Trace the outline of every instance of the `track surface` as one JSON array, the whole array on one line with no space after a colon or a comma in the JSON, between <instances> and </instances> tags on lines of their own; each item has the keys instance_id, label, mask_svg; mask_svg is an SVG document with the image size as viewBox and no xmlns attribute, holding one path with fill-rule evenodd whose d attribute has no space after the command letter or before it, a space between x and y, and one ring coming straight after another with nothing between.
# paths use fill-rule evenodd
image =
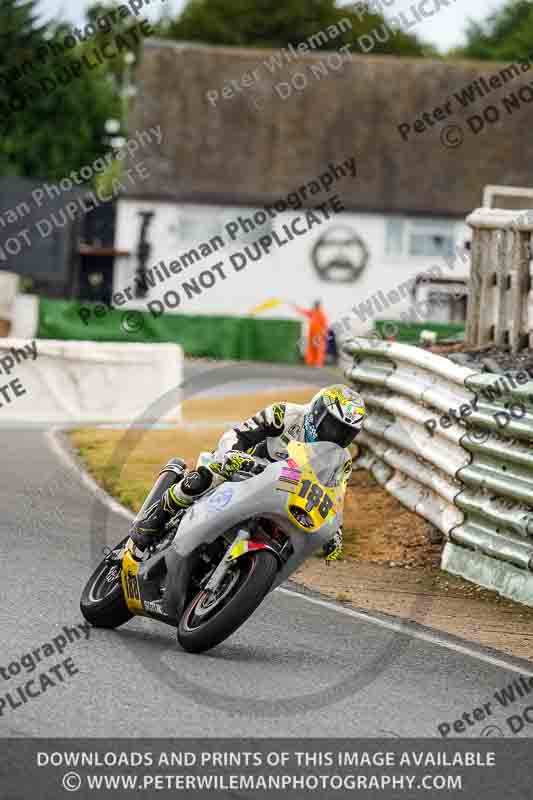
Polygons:
<instances>
[{"instance_id":1,"label":"track surface","mask_svg":"<svg viewBox=\"0 0 533 800\"><path fill-rule=\"evenodd\" d=\"M481 658L404 633L399 633L342 612L332 604L317 604L298 594L279 591L268 597L252 618L227 642L202 657L185 653L176 645L174 629L139 617L117 631L91 630L89 639L69 644L62 656L46 657L32 674L22 669L19 676L0 680L0 696L69 656L79 672L16 709L5 707L0 718L0 735L15 736L403 736L438 736L437 726L492 700L495 714L461 734L479 736L488 724L496 724L509 735L504 719L528 705L528 698L516 702L510 710L497 709L492 696L529 667L509 659L509 667L488 662L486 651L478 650ZM9 431L1 430L3 474L0 483L0 554L3 566L0 603L2 643L1 668L60 634L62 627L84 623L78 608L80 592L94 564L96 540L104 538L111 544L126 536L128 520L108 510L54 452L44 431Z\"/></svg>"}]
</instances>

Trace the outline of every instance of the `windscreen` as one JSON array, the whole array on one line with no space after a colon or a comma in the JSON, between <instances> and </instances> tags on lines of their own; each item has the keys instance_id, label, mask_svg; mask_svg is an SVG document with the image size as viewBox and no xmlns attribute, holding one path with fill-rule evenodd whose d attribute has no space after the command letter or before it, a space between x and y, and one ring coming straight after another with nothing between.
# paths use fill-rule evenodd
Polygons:
<instances>
[{"instance_id":1,"label":"windscreen","mask_svg":"<svg viewBox=\"0 0 533 800\"><path fill-rule=\"evenodd\" d=\"M330 442L318 442L310 444L304 444L302 452L319 480L325 487L333 487L339 484L343 477L343 469L348 457L346 450L335 444Z\"/></svg>"}]
</instances>

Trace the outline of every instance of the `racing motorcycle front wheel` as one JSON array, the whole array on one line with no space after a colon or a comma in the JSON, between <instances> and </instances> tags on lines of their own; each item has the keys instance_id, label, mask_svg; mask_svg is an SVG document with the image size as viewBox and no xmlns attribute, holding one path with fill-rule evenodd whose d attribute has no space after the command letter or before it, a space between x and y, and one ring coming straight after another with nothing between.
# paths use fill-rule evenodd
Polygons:
<instances>
[{"instance_id":1,"label":"racing motorcycle front wheel","mask_svg":"<svg viewBox=\"0 0 533 800\"><path fill-rule=\"evenodd\" d=\"M190 653L199 653L205 651L219 644L231 635L238 627L244 623L260 604L271 587L279 568L277 557L270 550L256 550L241 556L227 573L223 582L213 596L204 591L198 592L184 612L178 626L177 638L181 646Z\"/></svg>"}]
</instances>

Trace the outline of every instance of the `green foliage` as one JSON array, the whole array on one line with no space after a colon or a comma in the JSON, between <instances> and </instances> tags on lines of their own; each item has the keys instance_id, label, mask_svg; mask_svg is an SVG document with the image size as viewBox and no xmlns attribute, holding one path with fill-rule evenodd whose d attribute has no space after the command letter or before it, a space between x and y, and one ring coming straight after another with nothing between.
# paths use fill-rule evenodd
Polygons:
<instances>
[{"instance_id":1,"label":"green foliage","mask_svg":"<svg viewBox=\"0 0 533 800\"><path fill-rule=\"evenodd\" d=\"M77 78L72 68L93 44L87 43L57 54L53 54L48 44L64 40L65 26L55 24L41 25L37 22L36 2L32 1L2 0L0 12L0 106L3 126L0 150L0 173L39 178L58 179L103 155L107 148L104 142L106 118L120 116L120 100L109 78L104 64L92 70L83 69Z\"/></svg>"},{"instance_id":2,"label":"green foliage","mask_svg":"<svg viewBox=\"0 0 533 800\"><path fill-rule=\"evenodd\" d=\"M3 173L17 174L22 176L58 179L101 156L107 149L104 143L106 119L117 115L117 104L104 78L93 75L84 75L66 86L58 86L51 94L38 96L29 103L25 109L12 115L9 120L9 129L0 158L0 168ZM70 59L62 59L59 69L67 67Z\"/></svg>"},{"instance_id":3,"label":"green foliage","mask_svg":"<svg viewBox=\"0 0 533 800\"><path fill-rule=\"evenodd\" d=\"M92 46L101 46L118 35L126 37L127 41L131 43L130 51L135 57L135 64L138 60L141 47L140 33L137 39L129 34L138 27L143 17L134 15L122 16L117 13L118 4L114 2L100 2L96 1L89 6L86 12L88 22L93 23L97 29L95 35L91 37ZM126 78L127 67L123 58L117 58L105 63L107 74L113 77L117 89L122 86Z\"/></svg>"},{"instance_id":4,"label":"green foliage","mask_svg":"<svg viewBox=\"0 0 533 800\"><path fill-rule=\"evenodd\" d=\"M485 22L480 24L471 21L467 31L467 43L465 47L453 51L454 54L473 59L511 61L530 58L533 54L533 5L530 0L509 0L502 8L491 14Z\"/></svg>"},{"instance_id":5,"label":"green foliage","mask_svg":"<svg viewBox=\"0 0 533 800\"><path fill-rule=\"evenodd\" d=\"M336 0L285 0L281 3L277 0L189 0L178 20L162 22L160 28L161 35L174 39L205 42L210 44L231 46L277 48L302 42L319 31L336 24L343 18L351 20L351 28L335 39L335 47L350 44L352 54L361 51L356 40L363 34L369 34L384 22L382 15L377 13L363 13L355 9L357 5L338 7ZM376 41L372 53L418 56L428 51L415 35L392 31L387 42ZM331 49L332 45L324 42L324 49Z\"/></svg>"},{"instance_id":6,"label":"green foliage","mask_svg":"<svg viewBox=\"0 0 533 800\"><path fill-rule=\"evenodd\" d=\"M112 194L114 194L114 182L119 181L124 171L124 160L115 159L107 165L105 170L101 173L96 175L94 179L95 186L100 194L108 197Z\"/></svg>"},{"instance_id":7,"label":"green foliage","mask_svg":"<svg viewBox=\"0 0 533 800\"><path fill-rule=\"evenodd\" d=\"M1 9L2 15L2 24L0 28L0 69L4 69L5 65L10 63L10 56L12 57L16 50L20 52L21 59L29 56L34 48L43 41L46 26L41 26L36 24L37 13L35 0L3 0Z\"/></svg>"}]
</instances>

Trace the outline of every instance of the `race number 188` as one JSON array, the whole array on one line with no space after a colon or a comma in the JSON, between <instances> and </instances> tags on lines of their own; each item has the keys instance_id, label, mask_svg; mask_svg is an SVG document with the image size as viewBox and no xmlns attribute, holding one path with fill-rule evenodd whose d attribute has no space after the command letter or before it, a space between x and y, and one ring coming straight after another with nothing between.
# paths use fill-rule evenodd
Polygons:
<instances>
[{"instance_id":1,"label":"race number 188","mask_svg":"<svg viewBox=\"0 0 533 800\"><path fill-rule=\"evenodd\" d=\"M310 512L316 507L324 520L333 506L333 502L331 499L318 484L314 483L306 479L302 481L300 491L298 497L307 498L306 508L306 512Z\"/></svg>"}]
</instances>

